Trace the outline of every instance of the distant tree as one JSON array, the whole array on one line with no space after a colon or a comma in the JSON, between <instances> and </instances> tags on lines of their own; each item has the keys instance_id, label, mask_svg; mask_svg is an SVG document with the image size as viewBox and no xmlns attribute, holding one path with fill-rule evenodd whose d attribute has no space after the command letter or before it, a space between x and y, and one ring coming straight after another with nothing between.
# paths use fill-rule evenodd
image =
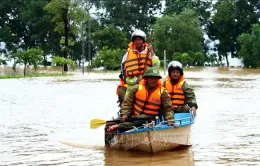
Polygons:
<instances>
[{"instance_id":1,"label":"distant tree","mask_svg":"<svg viewBox=\"0 0 260 166\"><path fill-rule=\"evenodd\" d=\"M203 26L206 28L209 22L212 10L213 5L212 1L198 0L165 0L165 5L166 7L164 12L162 13L165 15L179 14L184 11L190 9L194 10L199 19L201 26Z\"/></svg>"},{"instance_id":2,"label":"distant tree","mask_svg":"<svg viewBox=\"0 0 260 166\"><path fill-rule=\"evenodd\" d=\"M43 55L46 63L46 55L55 53L59 53L60 49L60 43L59 45L60 35L57 33L52 31L55 26L51 21L51 14L48 13L42 8L47 4L49 0L43 0L39 1L31 0L2 0L0 3L0 41L6 44L2 51L7 56L12 54L9 53L15 53L19 49L25 50L30 48L34 48L36 47L40 48L44 51Z\"/></svg>"},{"instance_id":3,"label":"distant tree","mask_svg":"<svg viewBox=\"0 0 260 166\"><path fill-rule=\"evenodd\" d=\"M224 56L226 60L227 64L229 67L228 54L234 46L235 38L235 13L236 9L234 3L230 1L224 1L218 4L217 7L217 13L213 16L209 34L211 39L215 40L217 39L219 40L219 44L217 44L217 49L219 54Z\"/></svg>"},{"instance_id":4,"label":"distant tree","mask_svg":"<svg viewBox=\"0 0 260 166\"><path fill-rule=\"evenodd\" d=\"M60 57L58 56L54 56L53 58L53 62L52 63L58 66L70 65L70 67L74 70L76 66L75 62L71 59L67 58ZM64 69L62 66L62 73L64 73Z\"/></svg>"},{"instance_id":5,"label":"distant tree","mask_svg":"<svg viewBox=\"0 0 260 166\"><path fill-rule=\"evenodd\" d=\"M162 54L165 49L167 53L167 55L172 55L176 52L178 52L182 53L191 51L193 52L202 51L202 48L201 43L203 39L203 35L199 20L196 16L195 12L191 10L188 10L183 12L178 15L166 16L161 17L163 18L158 18L155 25L154 26L154 44L156 52L156 54L160 56L162 59Z\"/></svg>"},{"instance_id":6,"label":"distant tree","mask_svg":"<svg viewBox=\"0 0 260 166\"><path fill-rule=\"evenodd\" d=\"M98 47L98 48L102 48L106 46L110 49L117 49L115 48L126 49L127 47L127 41L126 34L120 30L121 29L115 27L111 25L110 25L106 27L105 28L98 31L94 33L93 34L92 38L93 38L94 45Z\"/></svg>"},{"instance_id":7,"label":"distant tree","mask_svg":"<svg viewBox=\"0 0 260 166\"><path fill-rule=\"evenodd\" d=\"M28 64L32 64L33 65L35 70L36 70L38 65L41 63L42 63L43 57L43 51L40 49L36 48L32 48L25 51L19 51L11 55L15 60L13 67L15 71L15 68L16 64L23 64L24 66L24 77L26 74L26 67Z\"/></svg>"},{"instance_id":8,"label":"distant tree","mask_svg":"<svg viewBox=\"0 0 260 166\"><path fill-rule=\"evenodd\" d=\"M2 59L0 56L0 65L3 65L1 64L6 65L7 64L5 59Z\"/></svg>"},{"instance_id":9,"label":"distant tree","mask_svg":"<svg viewBox=\"0 0 260 166\"><path fill-rule=\"evenodd\" d=\"M98 55L94 58L92 63L93 67L105 67L106 70L119 70L121 67L121 63L123 56L126 51L125 50L117 49L110 49L106 46L101 50L98 51Z\"/></svg>"},{"instance_id":10,"label":"distant tree","mask_svg":"<svg viewBox=\"0 0 260 166\"><path fill-rule=\"evenodd\" d=\"M54 30L55 31L63 35L63 36L60 41L63 45L62 49L63 53L63 57L66 59L68 57L69 49L69 45L72 46L76 42L72 39L73 34L78 34L80 31L80 27L82 19L83 14L83 9L80 8L78 4L71 0L53 0L47 4L44 8L46 10L50 13L54 14L52 21L56 23L56 26ZM68 67L66 63L64 66L64 71L68 71Z\"/></svg>"},{"instance_id":11,"label":"distant tree","mask_svg":"<svg viewBox=\"0 0 260 166\"><path fill-rule=\"evenodd\" d=\"M260 67L260 24L254 24L252 28L252 34L243 33L243 34L238 37L238 42L241 47L238 54L243 60L245 67L251 67L253 68Z\"/></svg>"},{"instance_id":12,"label":"distant tree","mask_svg":"<svg viewBox=\"0 0 260 166\"><path fill-rule=\"evenodd\" d=\"M122 29L122 31L128 33L129 36L132 31L134 30L132 29L140 29L148 33L150 30L155 21L155 14L158 14L158 11L160 11L162 6L160 0L134 0L130 1L122 0L104 0L106 1L101 1L101 5L105 10L105 12L101 12L99 15L101 22L105 25L113 25Z\"/></svg>"},{"instance_id":13,"label":"distant tree","mask_svg":"<svg viewBox=\"0 0 260 166\"><path fill-rule=\"evenodd\" d=\"M236 56L240 49L237 44L237 38L240 34L245 33L251 33L251 28L250 30L251 25L259 22L260 16L259 9L260 11L260 1L254 0L250 0L246 1L242 0L219 0L215 5L216 11L213 17L208 30L208 35L213 41L217 40L220 42L216 46L219 54L225 57L228 66L229 66L228 57L229 52L233 58Z\"/></svg>"}]
</instances>

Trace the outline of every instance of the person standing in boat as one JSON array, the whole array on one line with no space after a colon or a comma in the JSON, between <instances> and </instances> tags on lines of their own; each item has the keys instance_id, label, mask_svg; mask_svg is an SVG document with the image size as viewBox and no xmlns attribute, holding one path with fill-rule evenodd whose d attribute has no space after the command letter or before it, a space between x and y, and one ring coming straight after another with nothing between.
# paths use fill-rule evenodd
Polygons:
<instances>
[{"instance_id":1,"label":"person standing in boat","mask_svg":"<svg viewBox=\"0 0 260 166\"><path fill-rule=\"evenodd\" d=\"M181 63L177 61L171 61L168 65L168 75L165 80L163 86L164 84L164 87L169 93L171 97L172 105L173 108L175 113L186 113L190 111L190 107L195 117L196 115L196 111L198 107L196 100L196 97L194 91L185 80L184 78L183 67Z\"/></svg>"},{"instance_id":2,"label":"person standing in boat","mask_svg":"<svg viewBox=\"0 0 260 166\"><path fill-rule=\"evenodd\" d=\"M145 72L143 76L143 80L137 85L133 88L125 98L121 106L121 114L120 119L121 123L113 125L108 127L108 132L112 132L118 129L129 129L133 127L133 126L137 127L143 124L143 121L131 122L126 122L127 119L134 116L140 118L148 118L155 119L155 116L158 116L160 112L164 117L165 120L169 121L167 125L173 125L174 127L178 127L174 122L174 117L172 109L172 104L168 93L162 85L161 76L158 69L154 67L149 67Z\"/></svg>"},{"instance_id":3,"label":"person standing in boat","mask_svg":"<svg viewBox=\"0 0 260 166\"><path fill-rule=\"evenodd\" d=\"M146 43L146 35L143 31L139 30L135 30L131 36L131 42L128 44L129 48L128 48L126 53L123 57L122 62L122 67L121 72L127 85L127 87L125 95L128 95L131 89L142 80L142 77L146 69L152 66L157 67L159 68L160 64L160 60L159 59L154 53L154 52L153 48L151 44Z\"/></svg>"}]
</instances>

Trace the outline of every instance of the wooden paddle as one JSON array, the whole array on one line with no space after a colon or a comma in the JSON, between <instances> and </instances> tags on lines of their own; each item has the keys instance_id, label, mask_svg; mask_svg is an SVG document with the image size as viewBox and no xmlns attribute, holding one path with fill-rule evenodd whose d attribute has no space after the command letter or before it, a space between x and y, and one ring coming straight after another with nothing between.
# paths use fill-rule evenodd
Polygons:
<instances>
[{"instance_id":1,"label":"wooden paddle","mask_svg":"<svg viewBox=\"0 0 260 166\"><path fill-rule=\"evenodd\" d=\"M100 119L92 119L90 122L90 128L93 129L97 128L107 123L112 122L119 123L120 121L120 119L110 120L108 121ZM126 119L126 121L130 121L145 120L152 120L155 118L147 117L141 117L143 118L139 117L141 118L136 117L132 117L128 119Z\"/></svg>"}]
</instances>

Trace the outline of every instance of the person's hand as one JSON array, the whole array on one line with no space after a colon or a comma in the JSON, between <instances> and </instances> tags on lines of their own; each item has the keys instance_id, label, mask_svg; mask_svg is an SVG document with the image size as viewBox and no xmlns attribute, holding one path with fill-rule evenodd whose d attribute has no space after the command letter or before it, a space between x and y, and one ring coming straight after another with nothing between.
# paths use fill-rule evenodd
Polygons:
<instances>
[{"instance_id":1,"label":"person's hand","mask_svg":"<svg viewBox=\"0 0 260 166\"><path fill-rule=\"evenodd\" d=\"M136 80L136 84L140 84L139 83L142 79L143 78L139 78Z\"/></svg>"},{"instance_id":2,"label":"person's hand","mask_svg":"<svg viewBox=\"0 0 260 166\"><path fill-rule=\"evenodd\" d=\"M127 115L122 115L120 118L121 123L122 122L125 122L126 118L127 120Z\"/></svg>"},{"instance_id":3,"label":"person's hand","mask_svg":"<svg viewBox=\"0 0 260 166\"><path fill-rule=\"evenodd\" d=\"M195 106L194 105L191 109L193 113L194 116L196 116L196 110L197 110Z\"/></svg>"},{"instance_id":4,"label":"person's hand","mask_svg":"<svg viewBox=\"0 0 260 166\"><path fill-rule=\"evenodd\" d=\"M168 124L168 126L175 126L173 127L178 128L178 125L173 122L175 121L169 121Z\"/></svg>"},{"instance_id":5,"label":"person's hand","mask_svg":"<svg viewBox=\"0 0 260 166\"><path fill-rule=\"evenodd\" d=\"M153 47L151 43L149 43L148 46L148 50L152 55L153 57L154 52Z\"/></svg>"}]
</instances>

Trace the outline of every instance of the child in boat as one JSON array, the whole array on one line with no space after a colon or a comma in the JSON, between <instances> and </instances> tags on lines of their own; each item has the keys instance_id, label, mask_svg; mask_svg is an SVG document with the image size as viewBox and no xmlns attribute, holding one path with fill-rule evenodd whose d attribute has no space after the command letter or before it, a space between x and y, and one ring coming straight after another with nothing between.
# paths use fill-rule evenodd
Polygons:
<instances>
[{"instance_id":1,"label":"child in boat","mask_svg":"<svg viewBox=\"0 0 260 166\"><path fill-rule=\"evenodd\" d=\"M163 83L164 87L169 93L171 97L172 105L173 109L175 113L182 113L189 112L191 107L192 112L196 117L196 111L198 107L196 100L195 94L193 90L187 83L184 78L183 67L181 63L177 61L173 61L169 63L168 68L168 75L166 78L165 82Z\"/></svg>"},{"instance_id":2,"label":"child in boat","mask_svg":"<svg viewBox=\"0 0 260 166\"><path fill-rule=\"evenodd\" d=\"M131 128L134 126L138 127L136 122L125 122L127 118L133 116L140 117L151 117L151 119L158 115L160 111L164 117L164 119L168 121L168 125L172 125L177 128L177 125L173 122L174 118L172 108L172 104L168 92L163 88L162 83L160 79L162 78L159 72L159 70L153 67L149 67L145 72L143 76L143 80L131 90L129 94L125 98L122 104L121 109L121 115L120 119L121 123L113 125L108 128L108 132L112 132L118 129L124 129Z\"/></svg>"}]
</instances>

